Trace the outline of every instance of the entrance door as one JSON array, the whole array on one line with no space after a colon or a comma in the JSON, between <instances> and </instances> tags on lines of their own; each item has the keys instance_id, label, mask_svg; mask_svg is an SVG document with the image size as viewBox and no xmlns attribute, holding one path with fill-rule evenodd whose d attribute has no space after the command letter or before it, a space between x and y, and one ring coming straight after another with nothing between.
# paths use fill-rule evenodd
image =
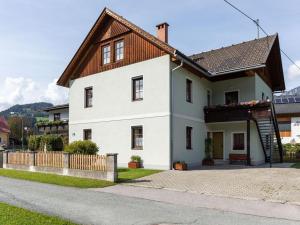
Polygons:
<instances>
[{"instance_id":1,"label":"entrance door","mask_svg":"<svg viewBox=\"0 0 300 225\"><path fill-rule=\"evenodd\" d=\"M213 152L213 159L223 159L223 132L213 132L212 144Z\"/></svg>"}]
</instances>

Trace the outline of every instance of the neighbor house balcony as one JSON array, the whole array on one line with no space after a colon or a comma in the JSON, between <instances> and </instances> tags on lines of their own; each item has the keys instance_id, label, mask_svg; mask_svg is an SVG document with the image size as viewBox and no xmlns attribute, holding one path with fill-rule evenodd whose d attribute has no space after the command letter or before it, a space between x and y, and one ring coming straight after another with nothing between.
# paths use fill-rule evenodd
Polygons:
<instances>
[{"instance_id":1,"label":"neighbor house balcony","mask_svg":"<svg viewBox=\"0 0 300 225\"><path fill-rule=\"evenodd\" d=\"M68 132L69 122L68 120L58 120L54 121L43 121L37 122L36 127L37 127L39 132L41 132L45 134L59 134L64 136L68 136Z\"/></svg>"}]
</instances>

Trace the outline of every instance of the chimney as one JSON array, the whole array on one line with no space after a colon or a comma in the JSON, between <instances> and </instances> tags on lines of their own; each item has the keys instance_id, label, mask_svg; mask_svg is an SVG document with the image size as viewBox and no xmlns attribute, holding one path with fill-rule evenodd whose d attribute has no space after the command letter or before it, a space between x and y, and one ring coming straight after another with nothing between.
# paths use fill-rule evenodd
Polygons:
<instances>
[{"instance_id":1,"label":"chimney","mask_svg":"<svg viewBox=\"0 0 300 225\"><path fill-rule=\"evenodd\" d=\"M168 43L168 30L169 24L165 22L160 24L159 24L155 27L157 27L157 38L166 43Z\"/></svg>"}]
</instances>

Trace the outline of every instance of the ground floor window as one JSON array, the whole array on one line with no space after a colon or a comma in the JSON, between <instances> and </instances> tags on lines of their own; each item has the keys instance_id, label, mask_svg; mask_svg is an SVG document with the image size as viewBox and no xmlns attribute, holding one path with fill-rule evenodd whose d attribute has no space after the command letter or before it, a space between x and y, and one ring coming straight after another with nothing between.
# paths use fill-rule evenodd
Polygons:
<instances>
[{"instance_id":1,"label":"ground floor window","mask_svg":"<svg viewBox=\"0 0 300 225\"><path fill-rule=\"evenodd\" d=\"M245 134L243 133L233 133L233 144L232 149L235 150L245 150Z\"/></svg>"},{"instance_id":2,"label":"ground floor window","mask_svg":"<svg viewBox=\"0 0 300 225\"><path fill-rule=\"evenodd\" d=\"M191 150L192 148L192 127L188 127L187 125L186 130L186 149Z\"/></svg>"},{"instance_id":3,"label":"ground floor window","mask_svg":"<svg viewBox=\"0 0 300 225\"><path fill-rule=\"evenodd\" d=\"M84 139L85 140L91 140L92 138L92 130L90 129L86 129L83 131Z\"/></svg>"},{"instance_id":4,"label":"ground floor window","mask_svg":"<svg viewBox=\"0 0 300 225\"><path fill-rule=\"evenodd\" d=\"M131 128L132 134L132 149L136 149L141 150L143 149L143 127L141 126L135 126Z\"/></svg>"}]
</instances>

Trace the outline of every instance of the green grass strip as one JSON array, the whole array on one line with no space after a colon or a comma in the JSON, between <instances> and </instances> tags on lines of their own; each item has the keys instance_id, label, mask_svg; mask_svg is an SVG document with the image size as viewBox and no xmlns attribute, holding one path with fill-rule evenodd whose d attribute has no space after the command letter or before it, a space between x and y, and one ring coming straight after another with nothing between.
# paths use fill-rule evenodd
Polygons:
<instances>
[{"instance_id":1,"label":"green grass strip","mask_svg":"<svg viewBox=\"0 0 300 225\"><path fill-rule=\"evenodd\" d=\"M0 202L0 224L11 225L75 225L75 223L70 222L54 216L50 216L42 214L28 210L20 208L3 203Z\"/></svg>"},{"instance_id":2,"label":"green grass strip","mask_svg":"<svg viewBox=\"0 0 300 225\"><path fill-rule=\"evenodd\" d=\"M6 169L0 169L0 176L2 176L19 179L39 182L64 186L82 188L101 188L113 185L115 184L112 182L101 180L82 178L67 176L45 173L32 172L16 170Z\"/></svg>"}]
</instances>

